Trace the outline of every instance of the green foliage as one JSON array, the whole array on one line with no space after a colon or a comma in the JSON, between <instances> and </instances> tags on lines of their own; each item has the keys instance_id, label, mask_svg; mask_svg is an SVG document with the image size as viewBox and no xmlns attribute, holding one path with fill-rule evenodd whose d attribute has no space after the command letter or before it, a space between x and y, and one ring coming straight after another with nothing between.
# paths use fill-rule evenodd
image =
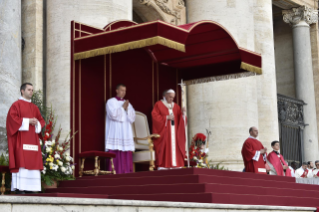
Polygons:
<instances>
[{"instance_id":1,"label":"green foliage","mask_svg":"<svg viewBox=\"0 0 319 212\"><path fill-rule=\"evenodd\" d=\"M39 90L34 92L32 97L31 100L33 104L37 105L37 106L39 109L42 117L46 120L48 112L50 111L50 108L46 107L44 103L43 102L43 94L41 90Z\"/></svg>"},{"instance_id":2,"label":"green foliage","mask_svg":"<svg viewBox=\"0 0 319 212\"><path fill-rule=\"evenodd\" d=\"M0 165L3 166L8 166L9 164L9 157L6 155L5 155L2 153L0 157Z\"/></svg>"},{"instance_id":3,"label":"green foliage","mask_svg":"<svg viewBox=\"0 0 319 212\"><path fill-rule=\"evenodd\" d=\"M223 167L225 166L221 166L222 162L221 162L217 164L216 165L212 164L212 160L210 160L209 163L209 168L212 169L220 170L224 170L228 171L230 169Z\"/></svg>"}]
</instances>

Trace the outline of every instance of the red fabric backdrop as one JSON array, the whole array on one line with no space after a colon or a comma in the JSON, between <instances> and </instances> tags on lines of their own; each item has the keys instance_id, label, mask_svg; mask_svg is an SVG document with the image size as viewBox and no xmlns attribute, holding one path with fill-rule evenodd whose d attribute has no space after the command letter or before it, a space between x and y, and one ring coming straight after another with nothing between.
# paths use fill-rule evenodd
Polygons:
<instances>
[{"instance_id":1,"label":"red fabric backdrop","mask_svg":"<svg viewBox=\"0 0 319 212\"><path fill-rule=\"evenodd\" d=\"M74 131L78 132L71 147L71 152L77 164L75 174L78 175L79 166L80 162L78 156L80 152L95 150L104 151L105 111L105 104L108 99L115 96L116 85L123 82L127 87L127 93L125 99L129 99L135 110L147 114L149 123L151 130L151 113L154 103L162 98L162 92L166 89L172 89L176 90L178 81L177 69L161 65L154 63L145 49L137 49L110 55L99 56L81 60L75 62L75 68L72 72L71 101L74 102L74 109L71 110L71 126L73 126L73 116L74 118ZM94 169L93 159L86 159L85 170ZM180 103L180 88L178 90L176 102ZM104 161L101 161L101 167L104 168Z\"/></svg>"}]
</instances>

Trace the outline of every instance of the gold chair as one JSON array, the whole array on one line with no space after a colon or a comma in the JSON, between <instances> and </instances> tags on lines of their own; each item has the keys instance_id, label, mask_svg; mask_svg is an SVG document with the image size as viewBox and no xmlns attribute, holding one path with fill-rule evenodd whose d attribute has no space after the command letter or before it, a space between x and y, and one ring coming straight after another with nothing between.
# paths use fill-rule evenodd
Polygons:
<instances>
[{"instance_id":1,"label":"gold chair","mask_svg":"<svg viewBox=\"0 0 319 212\"><path fill-rule=\"evenodd\" d=\"M154 149L153 140L154 138L158 138L161 136L157 134L154 134L150 135L150 132L147 117L146 115L140 112L136 111L136 116L135 121L132 125L133 134L135 143L135 152L133 153L133 157L134 173L135 171L135 164L140 163L145 164L149 164L149 171L153 171L155 167L155 153Z\"/></svg>"}]
</instances>

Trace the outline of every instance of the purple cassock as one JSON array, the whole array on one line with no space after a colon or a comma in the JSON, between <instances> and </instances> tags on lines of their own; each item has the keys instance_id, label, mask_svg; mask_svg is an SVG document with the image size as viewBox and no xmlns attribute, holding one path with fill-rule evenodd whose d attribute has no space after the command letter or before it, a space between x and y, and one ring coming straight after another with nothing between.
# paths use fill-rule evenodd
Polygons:
<instances>
[{"instance_id":1,"label":"purple cassock","mask_svg":"<svg viewBox=\"0 0 319 212\"><path fill-rule=\"evenodd\" d=\"M113 159L114 166L116 171L116 174L132 173L133 172L133 168L132 151L125 151L114 150L110 150L107 152L114 153L116 156L117 157ZM111 165L110 161L107 163L108 167L108 171L111 171Z\"/></svg>"},{"instance_id":2,"label":"purple cassock","mask_svg":"<svg viewBox=\"0 0 319 212\"><path fill-rule=\"evenodd\" d=\"M133 152L135 149L131 125L135 120L135 111L133 107L129 103L128 109L125 111L122 106L125 100L117 97L109 99L106 105L107 116L106 118L105 141L105 151L116 154L116 156L113 160L114 166L117 174L129 173L133 172ZM107 170L111 171L111 165L108 159L107 164Z\"/></svg>"}]
</instances>

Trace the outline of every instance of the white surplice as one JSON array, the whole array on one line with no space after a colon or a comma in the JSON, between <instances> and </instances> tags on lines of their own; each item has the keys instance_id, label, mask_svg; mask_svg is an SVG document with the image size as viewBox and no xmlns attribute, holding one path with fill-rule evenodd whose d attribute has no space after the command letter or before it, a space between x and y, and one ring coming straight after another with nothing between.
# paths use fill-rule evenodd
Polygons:
<instances>
[{"instance_id":1,"label":"white surplice","mask_svg":"<svg viewBox=\"0 0 319 212\"><path fill-rule=\"evenodd\" d=\"M135 110L130 103L126 112L122 106L125 101L120 101L115 98L112 98L107 101L106 108L106 118L105 141L105 151L111 150L130 151L134 151L135 149L133 136L131 124L135 121Z\"/></svg>"},{"instance_id":2,"label":"white surplice","mask_svg":"<svg viewBox=\"0 0 319 212\"><path fill-rule=\"evenodd\" d=\"M21 190L32 191L41 191L41 179L40 170L29 170L24 168L20 168L18 173L12 173L12 177L11 190L14 191L17 189L23 191ZM29 118L23 118L23 121L21 126L18 131L29 131ZM38 120L38 122L35 128L35 133L40 133L41 131L41 125ZM25 98L21 97L18 99L21 100L31 103L31 100L23 99Z\"/></svg>"},{"instance_id":3,"label":"white surplice","mask_svg":"<svg viewBox=\"0 0 319 212\"><path fill-rule=\"evenodd\" d=\"M300 168L295 171L295 177L297 178L301 178L302 174L303 176L304 170L301 166ZM312 178L313 177L312 172L313 171L308 171L307 178Z\"/></svg>"}]
</instances>

